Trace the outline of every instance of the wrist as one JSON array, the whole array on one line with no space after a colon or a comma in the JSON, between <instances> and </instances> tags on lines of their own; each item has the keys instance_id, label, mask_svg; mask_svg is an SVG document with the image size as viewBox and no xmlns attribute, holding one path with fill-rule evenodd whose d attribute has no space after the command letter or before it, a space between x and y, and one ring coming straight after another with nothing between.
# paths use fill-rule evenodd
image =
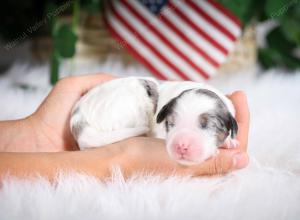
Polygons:
<instances>
[{"instance_id":1,"label":"wrist","mask_svg":"<svg viewBox=\"0 0 300 220\"><path fill-rule=\"evenodd\" d=\"M87 150L81 151L65 152L65 154L71 153L69 158L72 162L70 163L75 165L75 170L79 172L85 173L85 174L97 177L100 179L108 178L112 175L112 170L117 167L120 167L123 172L126 170L126 161L125 152L121 143L115 143L106 146Z\"/></svg>"},{"instance_id":2,"label":"wrist","mask_svg":"<svg viewBox=\"0 0 300 220\"><path fill-rule=\"evenodd\" d=\"M117 158L119 154L111 153L111 150L108 151L103 148L101 149L95 149L83 151L70 151L51 153L0 153L0 181L8 173L13 176L21 178L33 178L40 176L47 178L49 181L53 182L59 173L69 174L72 173L78 173L93 176L100 179L104 179L111 176L111 168L115 165L120 165Z\"/></svg>"},{"instance_id":3,"label":"wrist","mask_svg":"<svg viewBox=\"0 0 300 220\"><path fill-rule=\"evenodd\" d=\"M133 137L120 142L116 143L120 152L113 162L118 163L120 167L125 178L129 177L136 173L142 173L147 172L156 173L160 173L161 167L159 166L165 162L160 160L163 153L160 149L164 149L164 147L161 148L161 142L157 139L150 138L144 137Z\"/></svg>"},{"instance_id":4,"label":"wrist","mask_svg":"<svg viewBox=\"0 0 300 220\"><path fill-rule=\"evenodd\" d=\"M20 120L16 120L6 121L0 122L0 151L5 152L20 152L33 151L37 148L35 137L35 133L32 126L30 124L28 120L29 119L18 119Z\"/></svg>"}]
</instances>

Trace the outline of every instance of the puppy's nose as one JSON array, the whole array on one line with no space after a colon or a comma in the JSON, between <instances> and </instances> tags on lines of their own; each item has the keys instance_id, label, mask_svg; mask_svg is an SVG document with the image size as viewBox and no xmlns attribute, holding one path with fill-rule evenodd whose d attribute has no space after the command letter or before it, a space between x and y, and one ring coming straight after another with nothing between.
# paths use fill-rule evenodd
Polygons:
<instances>
[{"instance_id":1,"label":"puppy's nose","mask_svg":"<svg viewBox=\"0 0 300 220\"><path fill-rule=\"evenodd\" d=\"M175 149L176 147L176 152L181 155L186 155L188 153L189 149L189 144L179 143L177 145L176 143Z\"/></svg>"}]
</instances>

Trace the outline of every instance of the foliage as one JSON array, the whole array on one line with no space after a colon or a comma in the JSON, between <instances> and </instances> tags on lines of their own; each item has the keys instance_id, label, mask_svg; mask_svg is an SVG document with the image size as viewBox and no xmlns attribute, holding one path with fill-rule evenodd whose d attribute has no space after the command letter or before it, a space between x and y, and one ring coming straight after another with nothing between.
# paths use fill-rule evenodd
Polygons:
<instances>
[{"instance_id":1,"label":"foliage","mask_svg":"<svg viewBox=\"0 0 300 220\"><path fill-rule=\"evenodd\" d=\"M65 58L69 58L73 57L76 51L75 49L76 41L77 43L76 27L78 23L78 18L79 14L78 12L80 9L78 0L75 0L73 4L73 23L69 24L59 20L56 16L51 16L50 19L51 33L53 40L54 45L53 50L51 57L50 74L50 82L54 85L59 78L59 67L61 59ZM48 13L54 12L57 6L53 4L48 4Z\"/></svg>"},{"instance_id":2,"label":"foliage","mask_svg":"<svg viewBox=\"0 0 300 220\"><path fill-rule=\"evenodd\" d=\"M101 0L86 0L78 1L80 0L75 0L71 3L73 3L73 8L72 12L73 20L71 25L60 20L56 17L53 17L50 23L51 25L51 32L54 44L53 52L51 57L50 76L50 80L53 85L59 78L59 67L62 59L67 58L71 58L75 55L77 38L76 30L78 26L80 17L80 13L81 5L86 11L87 9L90 13L94 13L100 9L101 9ZM54 11L59 6L52 4L48 4L48 11Z\"/></svg>"},{"instance_id":3,"label":"foliage","mask_svg":"<svg viewBox=\"0 0 300 220\"><path fill-rule=\"evenodd\" d=\"M62 59L73 57L76 51L77 36L76 31L79 22L80 14L80 10L85 10L89 13L95 13L104 8L102 6L103 0L38 0L40 1L32 0L21 1L17 0L2 1L0 12L0 39L10 42L17 40L19 43L25 39L21 39L20 36L26 36L26 38L48 34L52 36L54 46L50 61L51 62L50 69L50 80L53 85L58 79L59 67ZM72 15L73 20L71 24L64 21L60 17ZM29 28L38 27L33 31Z\"/></svg>"},{"instance_id":4,"label":"foliage","mask_svg":"<svg viewBox=\"0 0 300 220\"><path fill-rule=\"evenodd\" d=\"M275 21L277 25L267 33L266 40L267 44L265 48L258 48L258 59L264 68L276 67L285 67L289 69L293 69L300 68L300 59L295 55L295 51L300 48L300 0L219 0L219 2L229 9L240 18L244 25L246 25L254 20L262 21L271 20Z\"/></svg>"},{"instance_id":5,"label":"foliage","mask_svg":"<svg viewBox=\"0 0 300 220\"><path fill-rule=\"evenodd\" d=\"M77 37L76 30L79 23L80 14L80 10L85 10L91 14L96 13L100 10L103 10L103 6L104 0L39 0L41 1L31 0L22 1L14 0L9 0L2 3L0 18L0 38L10 41L21 36L26 32L28 37L32 37L42 32L47 34L47 27L53 39L54 47L51 59L51 82L55 83L59 77L59 65L62 59L73 57L76 51L76 47ZM273 29L268 32L266 39L266 47L258 49L258 59L264 68L276 67L285 67L291 69L300 68L300 59L296 55L295 51L300 49L300 0L217 0L240 18L245 26L253 21L259 21L274 20L277 24ZM48 12L54 12L65 3L70 3L70 7L63 11L63 13L48 17ZM31 32L28 28L35 25L39 21L43 21L44 18L50 19L36 31ZM62 14L72 14L73 21L69 24L60 19Z\"/></svg>"}]
</instances>

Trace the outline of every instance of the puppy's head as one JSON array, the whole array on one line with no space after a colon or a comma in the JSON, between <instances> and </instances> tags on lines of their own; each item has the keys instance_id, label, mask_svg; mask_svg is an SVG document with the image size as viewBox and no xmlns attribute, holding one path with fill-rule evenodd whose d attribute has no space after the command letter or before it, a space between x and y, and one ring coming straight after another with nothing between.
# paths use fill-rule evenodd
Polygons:
<instances>
[{"instance_id":1,"label":"puppy's head","mask_svg":"<svg viewBox=\"0 0 300 220\"><path fill-rule=\"evenodd\" d=\"M157 123L164 123L167 135L166 139L167 143L167 149L170 156L181 164L188 165L197 164L202 162L215 154L218 147L223 144L225 140L229 135L233 138L236 134L238 129L236 121L226 105L218 95L210 90L202 89L191 89L183 92L178 96L172 99L160 109L156 119Z\"/></svg>"}]
</instances>

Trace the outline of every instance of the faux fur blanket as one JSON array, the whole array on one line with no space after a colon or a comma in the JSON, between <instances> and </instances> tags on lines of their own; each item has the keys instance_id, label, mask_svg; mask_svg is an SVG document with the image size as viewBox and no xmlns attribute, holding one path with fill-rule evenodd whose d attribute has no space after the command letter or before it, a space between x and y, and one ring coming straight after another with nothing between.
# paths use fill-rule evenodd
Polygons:
<instances>
[{"instance_id":1,"label":"faux fur blanket","mask_svg":"<svg viewBox=\"0 0 300 220\"><path fill-rule=\"evenodd\" d=\"M218 77L210 83L226 92L238 89L245 90L248 96L251 113L251 127L249 143L250 164L246 169L220 177L202 178L180 178L176 177L164 178L157 176L142 176L138 175L127 181L124 180L120 171L116 170L112 181L101 182L91 177L78 174L62 175L58 176L58 184L54 186L41 178L33 182L11 178L5 180L0 191L0 220L25 219L143 219L249 219L284 219L295 220L300 218L300 85L300 73L291 75L279 74L280 70L272 71L259 75L255 74L260 70L255 69L248 72ZM31 113L38 105L49 91L47 65L37 66L30 66L23 64L15 64L0 80L0 120L23 117ZM121 73L121 75L148 75L147 71L139 66L131 66L126 68L114 61L108 61L101 65L83 65L72 68L76 73L101 71L104 72ZM65 65L62 72L68 72L69 68ZM27 90L21 87L29 87Z\"/></svg>"}]
</instances>

